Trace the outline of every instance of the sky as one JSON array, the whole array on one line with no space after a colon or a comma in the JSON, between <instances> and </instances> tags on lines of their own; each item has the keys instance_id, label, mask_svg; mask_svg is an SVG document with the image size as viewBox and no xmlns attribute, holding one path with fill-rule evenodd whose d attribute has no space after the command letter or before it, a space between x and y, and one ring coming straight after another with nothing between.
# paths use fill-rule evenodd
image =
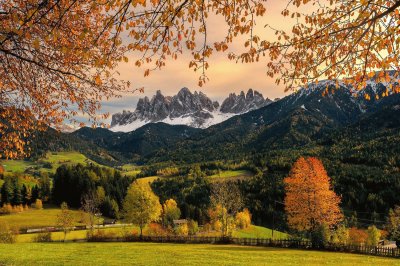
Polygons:
<instances>
[{"instance_id":1,"label":"sky","mask_svg":"<svg viewBox=\"0 0 400 266\"><path fill-rule=\"evenodd\" d=\"M138 55L136 54L128 54L129 62L120 64L117 70L120 72L119 78L132 82L132 89L144 87L144 93L137 92L128 94L124 94L122 98L112 99L102 103L102 107L101 112L107 112L111 115L124 110L135 110L138 99L147 96L150 98L155 94L157 90L161 90L164 96L171 96L176 94L181 88L186 87L193 91L201 91L214 101L215 100L222 102L230 93L234 92L238 94L241 90L246 91L251 88L260 92L265 97L272 99L283 97L289 93L284 93L284 87L276 85L274 79L267 77L266 72L266 58L261 58L260 62L248 64L237 63L228 59L226 53L213 53L212 57L208 60L210 67L206 73L209 80L206 84L201 87L198 86L198 80L200 73L194 71L188 67L191 57L190 53L184 50L182 55L176 60L169 60L164 68L151 72L150 76L146 77L143 76L145 68L139 68L134 65ZM263 17L256 17L256 25L254 34L269 39L273 36L273 32L264 27L267 23L275 28L288 29L292 23L290 19L282 17L280 14L288 2L280 0L269 0L265 5L267 9L267 14ZM209 44L211 44L215 41L222 41L224 36L227 26L220 16L211 15L207 23ZM243 44L247 36L238 38L231 44L229 51L237 52L244 50ZM110 123L111 118L104 122Z\"/></svg>"}]
</instances>

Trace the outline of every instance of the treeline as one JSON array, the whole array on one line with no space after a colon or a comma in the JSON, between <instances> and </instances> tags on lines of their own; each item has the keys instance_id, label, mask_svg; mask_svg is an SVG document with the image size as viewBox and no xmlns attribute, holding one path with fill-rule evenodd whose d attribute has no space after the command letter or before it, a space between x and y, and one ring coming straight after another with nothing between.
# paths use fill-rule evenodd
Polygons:
<instances>
[{"instance_id":1,"label":"treeline","mask_svg":"<svg viewBox=\"0 0 400 266\"><path fill-rule=\"evenodd\" d=\"M127 190L129 186L132 182L132 178L120 175L122 174L118 171L110 168L101 167L93 165L85 166L81 164L75 165L63 165L58 168L54 176L53 197L53 203L60 204L65 201L68 205L68 206L77 208L81 207L85 196L89 195L95 198L100 211L103 215L114 218L117 218L120 209Z\"/></svg>"},{"instance_id":2,"label":"treeline","mask_svg":"<svg viewBox=\"0 0 400 266\"><path fill-rule=\"evenodd\" d=\"M47 173L42 173L36 184L36 180L31 180L33 184L30 185L23 181L25 176L19 174L15 174L10 176L4 177L4 182L0 190L0 207L6 204L10 204L15 206L20 205L29 205L36 202L37 198L45 202L49 201L51 197L51 179Z\"/></svg>"}]
</instances>

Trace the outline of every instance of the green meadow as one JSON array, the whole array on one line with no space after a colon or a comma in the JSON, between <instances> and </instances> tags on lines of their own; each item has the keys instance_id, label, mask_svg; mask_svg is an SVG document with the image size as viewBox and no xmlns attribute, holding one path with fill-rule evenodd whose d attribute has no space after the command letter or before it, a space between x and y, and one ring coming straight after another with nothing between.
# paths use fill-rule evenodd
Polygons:
<instances>
[{"instance_id":1,"label":"green meadow","mask_svg":"<svg viewBox=\"0 0 400 266\"><path fill-rule=\"evenodd\" d=\"M90 160L84 155L78 152L72 151L68 152L48 152L45 157L35 162L31 161L23 160L0 160L0 164L4 166L6 175L12 173L23 173L32 169L37 171L42 172L54 173L58 167L64 164L79 164L77 163L85 164L89 162L95 163ZM45 167L45 164L50 164L52 168Z\"/></svg>"},{"instance_id":2,"label":"green meadow","mask_svg":"<svg viewBox=\"0 0 400 266\"><path fill-rule=\"evenodd\" d=\"M280 265L302 265L306 266L333 265L357 265L370 266L400 265L400 261L396 259L377 257L362 255L340 253L272 248L225 245L185 244L135 243L19 243L15 244L0 244L0 265L121 265Z\"/></svg>"},{"instance_id":3,"label":"green meadow","mask_svg":"<svg viewBox=\"0 0 400 266\"><path fill-rule=\"evenodd\" d=\"M5 221L8 225L19 228L34 228L50 226L55 226L57 223L57 216L60 212L60 209L55 207L51 207L45 209L37 210L33 208L19 213L14 213L7 215L0 215L0 221ZM71 210L74 220L75 225L82 225L82 212L77 210Z\"/></svg>"},{"instance_id":4,"label":"green meadow","mask_svg":"<svg viewBox=\"0 0 400 266\"><path fill-rule=\"evenodd\" d=\"M230 179L242 179L247 178L253 176L253 173L249 171L245 170L228 170L224 171L220 171L220 173L212 175L207 178L210 178L212 180L225 179L223 180Z\"/></svg>"}]
</instances>

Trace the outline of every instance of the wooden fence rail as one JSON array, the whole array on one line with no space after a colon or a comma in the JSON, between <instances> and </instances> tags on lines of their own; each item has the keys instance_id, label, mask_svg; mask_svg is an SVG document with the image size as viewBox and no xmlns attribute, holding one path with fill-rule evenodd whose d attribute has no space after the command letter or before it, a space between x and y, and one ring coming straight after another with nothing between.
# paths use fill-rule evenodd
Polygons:
<instances>
[{"instance_id":1,"label":"wooden fence rail","mask_svg":"<svg viewBox=\"0 0 400 266\"><path fill-rule=\"evenodd\" d=\"M88 240L94 242L145 242L168 243L181 243L204 244L232 244L248 246L278 247L283 248L306 249L332 251L339 252L354 253L389 257L400 258L400 249L398 248L381 247L377 246L353 245L348 245L330 244L322 246L313 246L311 241L303 240L298 240L282 239L278 240L266 238L243 238L221 237L215 237L183 236L177 236L171 235L169 236L142 236L114 237L110 238L104 237L94 237Z\"/></svg>"}]
</instances>

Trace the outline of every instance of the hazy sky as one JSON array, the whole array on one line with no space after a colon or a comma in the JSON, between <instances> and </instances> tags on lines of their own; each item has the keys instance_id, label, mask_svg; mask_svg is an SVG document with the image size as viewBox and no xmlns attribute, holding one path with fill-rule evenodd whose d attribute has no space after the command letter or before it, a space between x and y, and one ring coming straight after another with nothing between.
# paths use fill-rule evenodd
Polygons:
<instances>
[{"instance_id":1,"label":"hazy sky","mask_svg":"<svg viewBox=\"0 0 400 266\"><path fill-rule=\"evenodd\" d=\"M260 62L249 64L236 63L227 59L227 53L214 53L209 61L210 67L207 71L207 75L209 80L202 88L197 85L200 73L194 71L188 67L191 56L189 52L183 50L183 54L176 61L172 60L168 61L166 66L162 70L154 71L147 77L143 77L144 68L137 68L134 64L138 55L132 54L128 55L129 63L121 63L118 70L121 74L120 78L131 81L133 88L144 87L145 92L126 95L119 99L113 99L103 103L102 112L108 112L111 114L124 110L134 110L138 99L145 96L151 97L157 90L161 90L165 96L174 95L183 87L188 87L192 92L196 91L202 91L213 100L217 100L220 102L232 92L238 93L242 90L247 91L250 87L260 92L266 97L272 99L286 95L282 87L275 85L274 80L266 76L266 67L267 62L265 58L261 58ZM292 23L290 19L281 17L280 12L284 9L286 1L278 0L270 0L266 3L267 13L264 18L257 18L256 24L255 34L266 38L271 39L273 33L263 26L268 24L276 28L288 28ZM208 38L211 45L214 41L222 41L227 26L220 17L211 16L208 22ZM230 47L230 51L243 51L243 43L247 36L238 38Z\"/></svg>"}]
</instances>

